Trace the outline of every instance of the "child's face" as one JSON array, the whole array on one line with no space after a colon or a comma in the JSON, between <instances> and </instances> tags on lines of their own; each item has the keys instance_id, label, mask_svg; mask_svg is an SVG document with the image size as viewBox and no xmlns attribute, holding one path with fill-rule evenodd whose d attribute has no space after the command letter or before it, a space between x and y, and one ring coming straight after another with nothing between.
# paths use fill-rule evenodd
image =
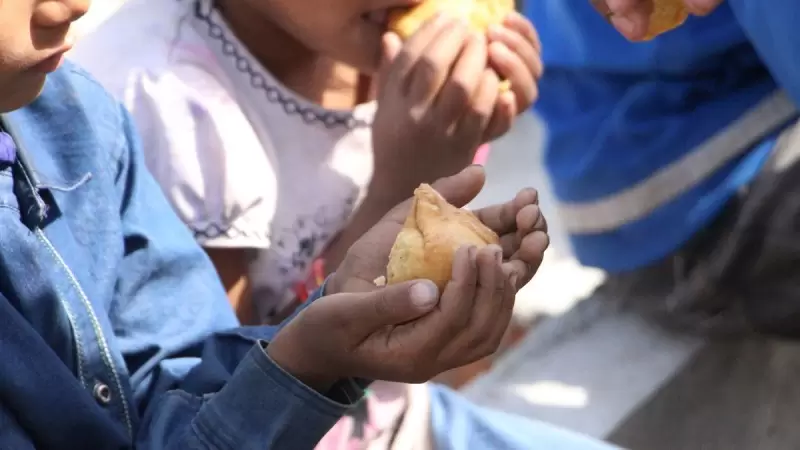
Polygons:
<instances>
[{"instance_id":1,"label":"child's face","mask_svg":"<svg viewBox=\"0 0 800 450\"><path fill-rule=\"evenodd\" d=\"M409 7L424 0L247 0L255 8L265 13L276 24L282 27L296 39L310 49L338 61L351 65L367 75L376 71L380 63L382 34L386 31L386 14L390 9Z\"/></svg>"},{"instance_id":2,"label":"child's face","mask_svg":"<svg viewBox=\"0 0 800 450\"><path fill-rule=\"evenodd\" d=\"M16 109L30 103L41 91L47 74L55 70L63 58L64 53L70 49L71 43L68 34L71 24L85 13L89 6L90 0L0 0L0 113Z\"/></svg>"}]
</instances>

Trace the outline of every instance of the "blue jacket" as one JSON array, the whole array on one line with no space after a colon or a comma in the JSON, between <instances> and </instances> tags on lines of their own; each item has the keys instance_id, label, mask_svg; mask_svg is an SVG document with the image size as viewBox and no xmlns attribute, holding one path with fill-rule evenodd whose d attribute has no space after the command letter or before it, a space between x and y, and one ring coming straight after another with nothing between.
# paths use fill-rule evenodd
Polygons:
<instances>
[{"instance_id":1,"label":"blue jacket","mask_svg":"<svg viewBox=\"0 0 800 450\"><path fill-rule=\"evenodd\" d=\"M800 2L793 0L728 0L709 17L689 19L683 26L647 43L629 43L592 8L588 0L533 0L526 2L526 12L540 31L546 70L540 86L541 97L535 108L547 126L545 161L573 247L582 263L613 272L631 270L653 263L671 253L718 216L730 198L754 178L771 154L778 133L799 116L793 100L800 100L800 36L790 28L800 20Z\"/></svg>"},{"instance_id":2,"label":"blue jacket","mask_svg":"<svg viewBox=\"0 0 800 450\"><path fill-rule=\"evenodd\" d=\"M135 131L126 112L89 76L69 63L48 78L44 91L34 104L4 116L3 128L15 137L18 147L16 163L0 163L0 431L1 449L231 449L311 449L362 392L352 380L344 380L324 396L308 388L273 363L263 348L276 330L268 327L239 328L211 263L172 211L145 168Z\"/></svg>"}]
</instances>

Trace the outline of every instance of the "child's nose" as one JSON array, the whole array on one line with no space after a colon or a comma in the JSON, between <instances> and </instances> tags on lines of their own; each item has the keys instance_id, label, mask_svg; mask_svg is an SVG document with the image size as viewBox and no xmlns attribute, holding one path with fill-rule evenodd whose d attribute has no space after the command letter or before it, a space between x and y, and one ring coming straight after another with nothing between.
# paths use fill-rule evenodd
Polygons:
<instances>
[{"instance_id":1,"label":"child's nose","mask_svg":"<svg viewBox=\"0 0 800 450\"><path fill-rule=\"evenodd\" d=\"M92 0L45 0L37 5L34 16L34 20L37 25L41 27L59 27L67 25L75 21L87 13Z\"/></svg>"}]
</instances>

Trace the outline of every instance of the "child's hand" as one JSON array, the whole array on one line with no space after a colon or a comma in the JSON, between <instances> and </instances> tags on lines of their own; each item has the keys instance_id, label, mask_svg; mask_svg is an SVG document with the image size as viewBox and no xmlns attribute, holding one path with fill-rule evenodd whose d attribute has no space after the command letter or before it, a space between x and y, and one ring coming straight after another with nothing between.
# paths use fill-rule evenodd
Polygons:
<instances>
[{"instance_id":1,"label":"child's hand","mask_svg":"<svg viewBox=\"0 0 800 450\"><path fill-rule=\"evenodd\" d=\"M524 190L512 201L475 212L478 217L501 236L502 248L490 246L477 251L473 248L460 248L454 261L453 278L441 294L431 281L415 281L378 288L372 280L385 272L389 252L409 206L409 202L399 205L352 247L341 267L328 283L326 293L332 294L316 301L281 330L268 347L269 354L280 366L313 388L324 391L338 379L353 377L408 382L423 382L444 371L467 364L493 353L499 344L510 320L516 291L528 282L538 268L548 243L545 222L538 209L536 191ZM471 200L481 188L484 178L482 168L470 167L457 175L436 183L435 188L452 204L461 205Z\"/></svg>"},{"instance_id":2,"label":"child's hand","mask_svg":"<svg viewBox=\"0 0 800 450\"><path fill-rule=\"evenodd\" d=\"M515 11L505 19L503 26L494 26L489 29L489 65L494 68L502 79L508 80L511 84L511 91L500 95L488 132L488 138L493 139L506 133L518 114L526 111L534 103L538 96L537 80L543 75L543 65L541 59L541 45L538 35L530 21Z\"/></svg>"},{"instance_id":3,"label":"child's hand","mask_svg":"<svg viewBox=\"0 0 800 450\"><path fill-rule=\"evenodd\" d=\"M538 193L533 189L526 189L519 192L514 199L506 203L477 210L473 213L484 223L499 235L504 253L504 264L517 280L515 288L520 288L528 282L538 267L543 253L548 244L546 222L538 206ZM336 272L327 283L332 292L353 292L370 291L376 289L374 280L380 276L385 275L390 251L407 215L412 200L407 200L391 210L374 226L353 244ZM456 175L438 181L432 185L446 200L455 206L461 207L473 200L483 187L486 174L481 166L470 166Z\"/></svg>"},{"instance_id":4,"label":"child's hand","mask_svg":"<svg viewBox=\"0 0 800 450\"><path fill-rule=\"evenodd\" d=\"M378 108L373 126L373 141L375 156L375 174L372 182L406 196L421 182L431 182L440 177L453 174L470 164L477 148L486 140L488 127L499 95L499 79L493 70L487 69L488 53L486 36L472 31L459 21L439 16L425 23L404 45L396 34L388 32L385 38L385 63L379 76L378 97Z\"/></svg>"},{"instance_id":5,"label":"child's hand","mask_svg":"<svg viewBox=\"0 0 800 450\"><path fill-rule=\"evenodd\" d=\"M590 0L595 9L608 19L621 34L631 41L638 41L644 39L647 34L650 16L653 11L653 0ZM724 0L683 0L689 12L694 15L701 16L709 14L721 4Z\"/></svg>"}]
</instances>

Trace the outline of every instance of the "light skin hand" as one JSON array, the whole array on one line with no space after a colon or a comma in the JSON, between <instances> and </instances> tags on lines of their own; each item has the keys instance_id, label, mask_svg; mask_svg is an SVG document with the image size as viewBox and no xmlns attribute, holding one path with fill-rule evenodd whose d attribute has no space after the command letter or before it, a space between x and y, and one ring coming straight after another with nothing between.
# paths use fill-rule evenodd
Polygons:
<instances>
[{"instance_id":1,"label":"light skin hand","mask_svg":"<svg viewBox=\"0 0 800 450\"><path fill-rule=\"evenodd\" d=\"M653 0L589 0L599 13L608 18L614 27L630 41L640 41L646 36L649 23L649 18L653 10ZM690 13L697 16L703 16L709 14L724 2L722 0L683 0Z\"/></svg>"}]
</instances>

